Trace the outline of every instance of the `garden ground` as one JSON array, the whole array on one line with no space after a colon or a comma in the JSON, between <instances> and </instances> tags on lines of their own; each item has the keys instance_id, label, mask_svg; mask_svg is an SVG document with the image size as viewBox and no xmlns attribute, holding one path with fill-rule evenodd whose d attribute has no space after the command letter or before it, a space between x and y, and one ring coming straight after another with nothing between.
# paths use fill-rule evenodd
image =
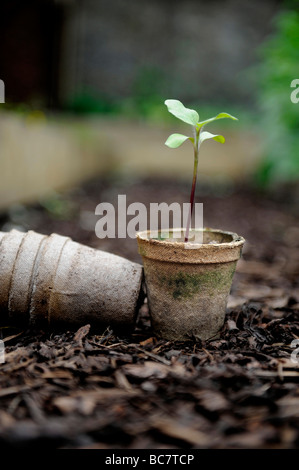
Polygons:
<instances>
[{"instance_id":1,"label":"garden ground","mask_svg":"<svg viewBox=\"0 0 299 470\"><path fill-rule=\"evenodd\" d=\"M242 259L239 261L228 305L226 320L219 339L208 342L169 342L153 336L146 302L141 308L135 330L125 335L105 327L96 330L84 324L78 331L21 331L13 327L0 329L5 345L5 363L0 365L0 443L9 447L20 446L29 448L38 445L50 447L151 449L207 448L296 448L299 444L299 367L296 361L296 349L290 345L299 335L299 195L297 187L261 194L249 187L222 186L214 187L207 185L199 191L197 202L204 202L204 222L206 226L234 231L246 238ZM0 227L5 230L15 227L46 233L54 232L70 236L76 241L141 262L135 240L97 239L94 232L95 221L94 210L99 202L110 202L117 205L117 194L127 194L127 202L187 202L190 187L184 183L162 179L126 181L122 179L93 180L67 194L54 196L34 206L15 206L1 216Z\"/></svg>"}]
</instances>

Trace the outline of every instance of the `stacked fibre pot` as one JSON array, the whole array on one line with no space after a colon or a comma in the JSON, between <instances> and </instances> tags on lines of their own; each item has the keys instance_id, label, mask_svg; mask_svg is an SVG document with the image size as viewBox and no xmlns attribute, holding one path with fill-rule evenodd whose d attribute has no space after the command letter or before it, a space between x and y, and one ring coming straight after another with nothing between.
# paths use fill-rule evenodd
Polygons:
<instances>
[{"instance_id":1,"label":"stacked fibre pot","mask_svg":"<svg viewBox=\"0 0 299 470\"><path fill-rule=\"evenodd\" d=\"M0 324L35 325L39 326L60 325L106 324L118 328L125 329L133 327L139 307L143 299L143 266L115 255L79 244L66 237L55 234L48 236L29 231L25 233L13 230L9 232L0 232Z\"/></svg>"}]
</instances>

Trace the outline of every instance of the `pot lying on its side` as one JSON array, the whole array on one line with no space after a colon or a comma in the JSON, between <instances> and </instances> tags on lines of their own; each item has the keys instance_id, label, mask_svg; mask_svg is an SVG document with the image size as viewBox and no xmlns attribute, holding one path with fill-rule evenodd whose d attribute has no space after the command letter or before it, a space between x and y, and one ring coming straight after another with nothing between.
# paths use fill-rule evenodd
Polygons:
<instances>
[{"instance_id":1,"label":"pot lying on its side","mask_svg":"<svg viewBox=\"0 0 299 470\"><path fill-rule=\"evenodd\" d=\"M137 233L137 240L140 254L143 260L148 300L153 329L156 335L169 340L185 340L195 338L206 340L215 337L223 325L225 316L227 300L230 291L237 262L240 257L245 240L237 234L214 229L197 229L190 232L190 238L195 240L184 244L184 229L173 229L165 239L161 238L165 231L157 232L152 239L153 232L147 231ZM202 239L202 243L197 242Z\"/></svg>"},{"instance_id":2,"label":"pot lying on its side","mask_svg":"<svg viewBox=\"0 0 299 470\"><path fill-rule=\"evenodd\" d=\"M0 232L0 325L32 325L43 327L60 325L69 326L83 325L89 323L93 325L108 325L121 330L134 328L136 318L143 295L142 285L143 281L143 269L141 265L121 257L74 242L70 238L54 234L48 236L31 231L25 233L14 230L8 233Z\"/></svg>"}]
</instances>

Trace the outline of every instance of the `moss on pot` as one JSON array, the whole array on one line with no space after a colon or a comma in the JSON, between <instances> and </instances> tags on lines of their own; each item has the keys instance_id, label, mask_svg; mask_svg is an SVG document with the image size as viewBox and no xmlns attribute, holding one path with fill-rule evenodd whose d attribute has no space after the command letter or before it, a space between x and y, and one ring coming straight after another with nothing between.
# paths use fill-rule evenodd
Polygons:
<instances>
[{"instance_id":1,"label":"moss on pot","mask_svg":"<svg viewBox=\"0 0 299 470\"><path fill-rule=\"evenodd\" d=\"M191 298L202 289L209 290L211 296L217 294L218 291L230 287L235 270L235 263L231 263L225 273L224 271L219 272L214 269L209 271L203 272L199 274L195 273L184 273L182 270L175 274L169 276L163 275L159 276L159 282L164 285L167 286L173 298L178 300L182 299Z\"/></svg>"}]
</instances>

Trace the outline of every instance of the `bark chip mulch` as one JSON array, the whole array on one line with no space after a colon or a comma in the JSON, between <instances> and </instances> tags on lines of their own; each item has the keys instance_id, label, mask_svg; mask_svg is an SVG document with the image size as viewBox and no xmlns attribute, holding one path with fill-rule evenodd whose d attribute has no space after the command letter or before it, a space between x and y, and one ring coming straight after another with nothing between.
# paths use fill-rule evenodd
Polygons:
<instances>
[{"instance_id":1,"label":"bark chip mulch","mask_svg":"<svg viewBox=\"0 0 299 470\"><path fill-rule=\"evenodd\" d=\"M0 365L0 446L32 448L39 444L50 448L163 449L269 448L274 449L297 448L299 444L299 346L299 233L298 199L287 203L269 198L262 199L245 190L219 197L203 196L207 225L239 232L248 241L235 276L224 326L218 338L207 342L171 342L157 338L153 335L146 301L140 310L136 327L132 333L124 335L107 327L96 330L85 324L76 331L22 331L13 327L0 328L5 345L5 362ZM125 241L121 246L115 241L98 241L91 232L76 230L78 219L48 224L48 214L35 207L36 224L30 226L38 231L47 226L47 230L68 234L79 241L126 256L137 261L134 240ZM152 192L137 183L129 191L139 193L141 200L165 200L166 192L171 201L177 190L175 186L152 187ZM90 188L80 193L84 214L99 202Z\"/></svg>"}]
</instances>

